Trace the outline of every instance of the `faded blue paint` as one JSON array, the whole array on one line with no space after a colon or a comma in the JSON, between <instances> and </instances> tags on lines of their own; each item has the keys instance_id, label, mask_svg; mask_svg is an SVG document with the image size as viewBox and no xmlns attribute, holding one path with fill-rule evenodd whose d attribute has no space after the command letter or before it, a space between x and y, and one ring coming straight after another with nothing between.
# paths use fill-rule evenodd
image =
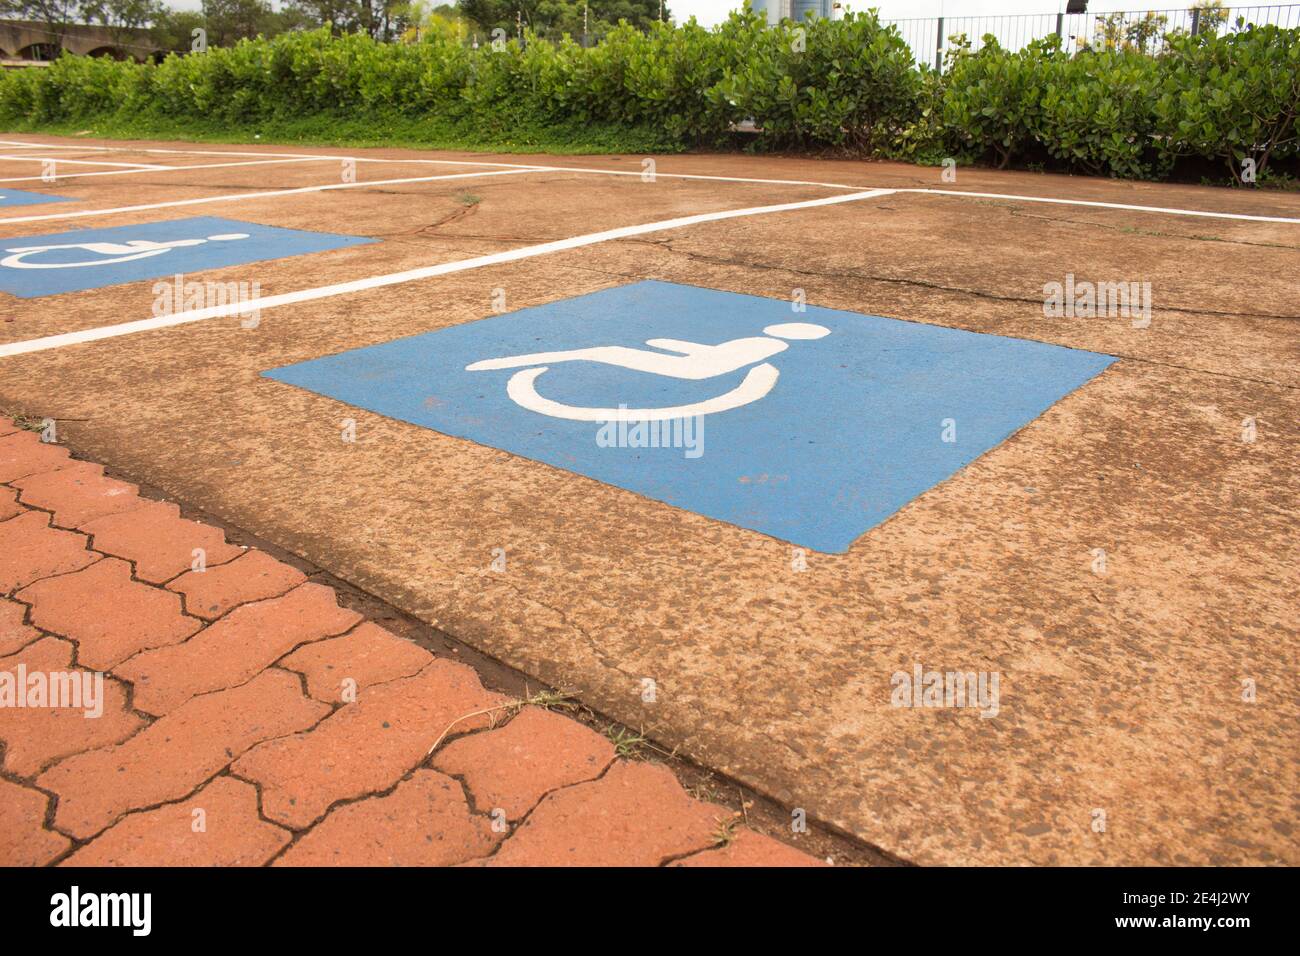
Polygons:
<instances>
[{"instance_id":1,"label":"faded blue paint","mask_svg":"<svg viewBox=\"0 0 1300 956\"><path fill-rule=\"evenodd\" d=\"M104 287L181 273L189 275L209 270L375 242L363 237L289 229L215 217L194 217L169 221L0 239L0 290L25 298ZM85 244L108 243L124 248L135 240L161 243L177 241L204 240L198 245L169 248L162 252L128 261L104 262L130 254L83 248ZM20 253L16 251L42 246L72 246L35 253ZM7 262L17 254L21 263L33 263L41 268L20 268ZM247 236L239 239L210 239L230 235ZM97 264L65 265L84 262Z\"/></svg>"},{"instance_id":2,"label":"faded blue paint","mask_svg":"<svg viewBox=\"0 0 1300 956\"><path fill-rule=\"evenodd\" d=\"M60 196L7 188L0 184L0 207L13 207L70 201L68 197Z\"/></svg>"},{"instance_id":3,"label":"faded blue paint","mask_svg":"<svg viewBox=\"0 0 1300 956\"><path fill-rule=\"evenodd\" d=\"M537 460L685 509L822 552L845 552L856 538L1003 440L1116 360L1110 356L1018 339L815 307L794 314L790 302L659 282L641 282L267 371L265 375L374 412ZM596 443L600 424L553 418L518 406L505 393L511 370L465 371L475 361L545 351L616 345L645 349L646 339L667 338L710 344L761 334L765 326L793 322L816 323L832 331L822 339L788 342L788 348L768 360L781 374L771 392L752 404L703 417L703 454L692 459L683 448L610 448ZM588 361L556 364L536 381L545 399L579 406L644 408L673 406L704 400L738 386L745 368L713 380L685 381ZM955 420L955 443L942 440L947 419Z\"/></svg>"}]
</instances>

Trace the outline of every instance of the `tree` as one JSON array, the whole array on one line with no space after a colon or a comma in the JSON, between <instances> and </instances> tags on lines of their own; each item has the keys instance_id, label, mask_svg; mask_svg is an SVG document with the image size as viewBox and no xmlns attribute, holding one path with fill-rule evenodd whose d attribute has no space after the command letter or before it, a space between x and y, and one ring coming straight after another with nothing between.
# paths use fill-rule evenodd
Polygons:
<instances>
[{"instance_id":1,"label":"tree","mask_svg":"<svg viewBox=\"0 0 1300 956\"><path fill-rule=\"evenodd\" d=\"M1135 50L1146 53L1149 44L1165 35L1168 22L1167 16L1150 12L1138 19L1128 20L1126 14L1117 12L1099 18L1096 27L1096 46L1102 49L1114 49Z\"/></svg>"},{"instance_id":2,"label":"tree","mask_svg":"<svg viewBox=\"0 0 1300 956\"><path fill-rule=\"evenodd\" d=\"M267 31L267 27L273 22L273 14L268 0L202 0L203 27L207 32L207 42L209 46L231 46L240 39L252 38Z\"/></svg>"},{"instance_id":3,"label":"tree","mask_svg":"<svg viewBox=\"0 0 1300 956\"><path fill-rule=\"evenodd\" d=\"M80 14L80 0L0 0L0 18L34 21L46 27L49 38L44 42L56 57L62 50L68 26L77 22Z\"/></svg>"},{"instance_id":4,"label":"tree","mask_svg":"<svg viewBox=\"0 0 1300 956\"><path fill-rule=\"evenodd\" d=\"M462 40L478 29L454 4L444 3L434 6L427 0L412 0L404 6L403 15L407 26L400 39L405 43L412 43L431 36L437 36L449 40Z\"/></svg>"},{"instance_id":5,"label":"tree","mask_svg":"<svg viewBox=\"0 0 1300 956\"><path fill-rule=\"evenodd\" d=\"M510 35L516 34L518 22L542 36L557 38L565 32L578 37L583 31L585 8L588 27L593 33L603 33L622 19L640 29L646 29L650 23L660 18L660 0L585 0L461 0L460 10L487 32L500 27ZM662 8L664 20L670 19L671 14L666 5Z\"/></svg>"},{"instance_id":6,"label":"tree","mask_svg":"<svg viewBox=\"0 0 1300 956\"><path fill-rule=\"evenodd\" d=\"M129 47L136 44L140 30L155 23L168 11L159 0L82 0L80 12L84 22L105 27L113 39L114 45L120 47Z\"/></svg>"},{"instance_id":7,"label":"tree","mask_svg":"<svg viewBox=\"0 0 1300 956\"><path fill-rule=\"evenodd\" d=\"M1199 0L1191 5L1191 9L1197 13L1197 35L1216 35L1221 27L1228 19L1229 12L1224 6L1222 0Z\"/></svg>"},{"instance_id":8,"label":"tree","mask_svg":"<svg viewBox=\"0 0 1300 956\"><path fill-rule=\"evenodd\" d=\"M202 13L197 11L181 11L165 8L154 21L150 30L150 36L155 45L165 51L186 52L192 50L193 34L195 29L205 28L205 19Z\"/></svg>"},{"instance_id":9,"label":"tree","mask_svg":"<svg viewBox=\"0 0 1300 956\"><path fill-rule=\"evenodd\" d=\"M296 11L315 25L329 26L334 33L363 32L378 40L391 40L401 36L409 24L409 12L411 5L407 0L286 0L286 10Z\"/></svg>"}]
</instances>

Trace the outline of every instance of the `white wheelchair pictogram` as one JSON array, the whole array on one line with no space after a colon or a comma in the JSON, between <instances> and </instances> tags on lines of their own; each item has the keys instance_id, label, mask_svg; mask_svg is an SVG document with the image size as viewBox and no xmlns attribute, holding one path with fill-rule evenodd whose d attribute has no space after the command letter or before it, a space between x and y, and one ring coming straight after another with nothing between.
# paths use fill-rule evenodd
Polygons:
<instances>
[{"instance_id":1,"label":"white wheelchair pictogram","mask_svg":"<svg viewBox=\"0 0 1300 956\"><path fill-rule=\"evenodd\" d=\"M248 239L250 234L232 233L214 235L203 238L174 240L159 242L148 240L129 240L123 243L107 242L94 242L12 247L1 250L9 254L0 260L0 266L17 269L59 269L100 266L127 262L162 255L174 249L197 246L209 242L221 242ZM44 253L68 249L81 249L94 254L98 258L67 262L52 262L28 261L32 257L37 257Z\"/></svg>"},{"instance_id":2,"label":"white wheelchair pictogram","mask_svg":"<svg viewBox=\"0 0 1300 956\"><path fill-rule=\"evenodd\" d=\"M766 360L789 348L788 340L817 340L831 333L821 325L795 322L770 325L763 329L764 335L731 340L715 345L663 338L648 339L644 344L660 351L618 346L605 346L487 359L466 366L466 371L520 369L507 382L507 395L519 406L542 415L577 421L657 421L711 414L738 408L760 400L773 389L781 373ZM729 374L747 366L752 366L738 386L722 394L700 402L662 408L590 407L568 405L544 398L536 391L535 381L553 365L573 361L590 361L683 380L703 380Z\"/></svg>"}]
</instances>

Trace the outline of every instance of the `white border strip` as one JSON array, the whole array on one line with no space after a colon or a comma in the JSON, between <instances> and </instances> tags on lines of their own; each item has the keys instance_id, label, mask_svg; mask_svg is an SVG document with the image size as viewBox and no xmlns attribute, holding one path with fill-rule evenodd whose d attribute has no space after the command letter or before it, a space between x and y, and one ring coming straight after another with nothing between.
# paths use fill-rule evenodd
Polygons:
<instances>
[{"instance_id":1,"label":"white border strip","mask_svg":"<svg viewBox=\"0 0 1300 956\"><path fill-rule=\"evenodd\" d=\"M161 171L175 172L189 170L223 168L303 162L322 160L339 161L340 157L303 157L299 158L283 158L249 161L199 164L183 166L165 166L78 173L57 173L53 179L47 179L42 176L0 178L0 183L32 182L39 181L51 184L68 179L88 177L121 175L151 171ZM66 163L71 161L54 158L56 163Z\"/></svg>"},{"instance_id":2,"label":"white border strip","mask_svg":"<svg viewBox=\"0 0 1300 956\"><path fill-rule=\"evenodd\" d=\"M176 167L153 164L83 160L58 157L48 157L36 155L7 155L0 155L0 161L25 162L50 162L63 164L104 167L126 168L132 170L148 171L153 170L169 170Z\"/></svg>"},{"instance_id":3,"label":"white border strip","mask_svg":"<svg viewBox=\"0 0 1300 956\"><path fill-rule=\"evenodd\" d=\"M922 188L897 188L896 192L940 195L972 198L995 199L1116 209L1132 211L1236 220L1300 224L1300 218L1278 217L1165 207L1159 207L1098 201L1080 200L995 193L971 192Z\"/></svg>"},{"instance_id":4,"label":"white border strip","mask_svg":"<svg viewBox=\"0 0 1300 956\"><path fill-rule=\"evenodd\" d=\"M41 214L0 219L0 227L9 224L103 216L165 208L178 207L220 202L250 200L333 190L412 183L417 183L508 175L517 175L536 171L529 168L478 171L466 173L343 183L335 183L257 192L238 193L83 211Z\"/></svg>"},{"instance_id":5,"label":"white border strip","mask_svg":"<svg viewBox=\"0 0 1300 956\"><path fill-rule=\"evenodd\" d=\"M894 190L878 189L811 200L706 213L608 230L491 254L362 279L249 300L245 302L185 311L163 316L0 345L0 358L42 351L217 318L248 314L252 312L410 282L535 257L643 234L685 227L708 222L846 203L891 194Z\"/></svg>"},{"instance_id":6,"label":"white border strip","mask_svg":"<svg viewBox=\"0 0 1300 956\"><path fill-rule=\"evenodd\" d=\"M111 151L118 150L137 153L179 155L254 156L275 158L244 163L197 164L190 166L163 167L172 170L201 169L275 162L318 161L351 159L359 163L474 166L639 177L643 175L642 171L465 160L445 160L332 155L250 151L176 149L165 148L84 146L30 143L0 140L0 146L20 146ZM973 192L927 188L881 187L896 192L1069 205L1230 220L1300 224L1300 218L1267 216L1166 207L997 193ZM877 188L865 185L796 180L719 176L700 174L655 172L656 178L818 187L854 191ZM105 173L67 174L59 179L75 176L116 175L145 170L116 170ZM26 181L22 179L0 179L0 183Z\"/></svg>"}]
</instances>

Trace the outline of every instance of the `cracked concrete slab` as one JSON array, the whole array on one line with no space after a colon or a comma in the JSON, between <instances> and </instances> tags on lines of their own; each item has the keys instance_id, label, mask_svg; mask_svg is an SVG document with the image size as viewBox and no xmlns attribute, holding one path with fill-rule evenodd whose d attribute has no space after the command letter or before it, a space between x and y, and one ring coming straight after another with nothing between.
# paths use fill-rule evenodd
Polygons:
<instances>
[{"instance_id":1,"label":"cracked concrete slab","mask_svg":"<svg viewBox=\"0 0 1300 956\"><path fill-rule=\"evenodd\" d=\"M727 221L266 312L256 330L226 319L0 361L0 404L30 414L60 418L72 446L274 542L711 766L899 857L925 863L1295 863L1295 649L1297 376L1293 263L1300 227L901 193L850 204ZM266 369L492 315L494 289L516 309L646 278L787 299L799 287L813 304L1117 354L1112 368L837 555L808 554L806 572L793 569L789 545L496 450L371 414L259 376ZM267 265L263 288L277 291L656 218L826 195L816 188L585 176L564 173L406 188L400 195L269 199L220 214L392 238L341 257ZM962 170L958 188L1299 217L1296 196ZM707 156L659 158L659 171L938 188L938 171L891 165ZM148 288L133 287L6 304L6 341L148 314ZM1150 328L1122 319L1044 319L1043 285L1069 275L1151 283ZM1001 697L996 718L965 709L890 706L895 676L923 670L997 672ZM639 170L639 158L554 159L557 164ZM109 177L85 192L108 202L130 177ZM473 213L450 218L465 188L480 196ZM339 440L344 418L356 420L356 443ZM494 549L506 550L507 572L492 571ZM655 703L643 701L643 678L655 680Z\"/></svg>"}]
</instances>

